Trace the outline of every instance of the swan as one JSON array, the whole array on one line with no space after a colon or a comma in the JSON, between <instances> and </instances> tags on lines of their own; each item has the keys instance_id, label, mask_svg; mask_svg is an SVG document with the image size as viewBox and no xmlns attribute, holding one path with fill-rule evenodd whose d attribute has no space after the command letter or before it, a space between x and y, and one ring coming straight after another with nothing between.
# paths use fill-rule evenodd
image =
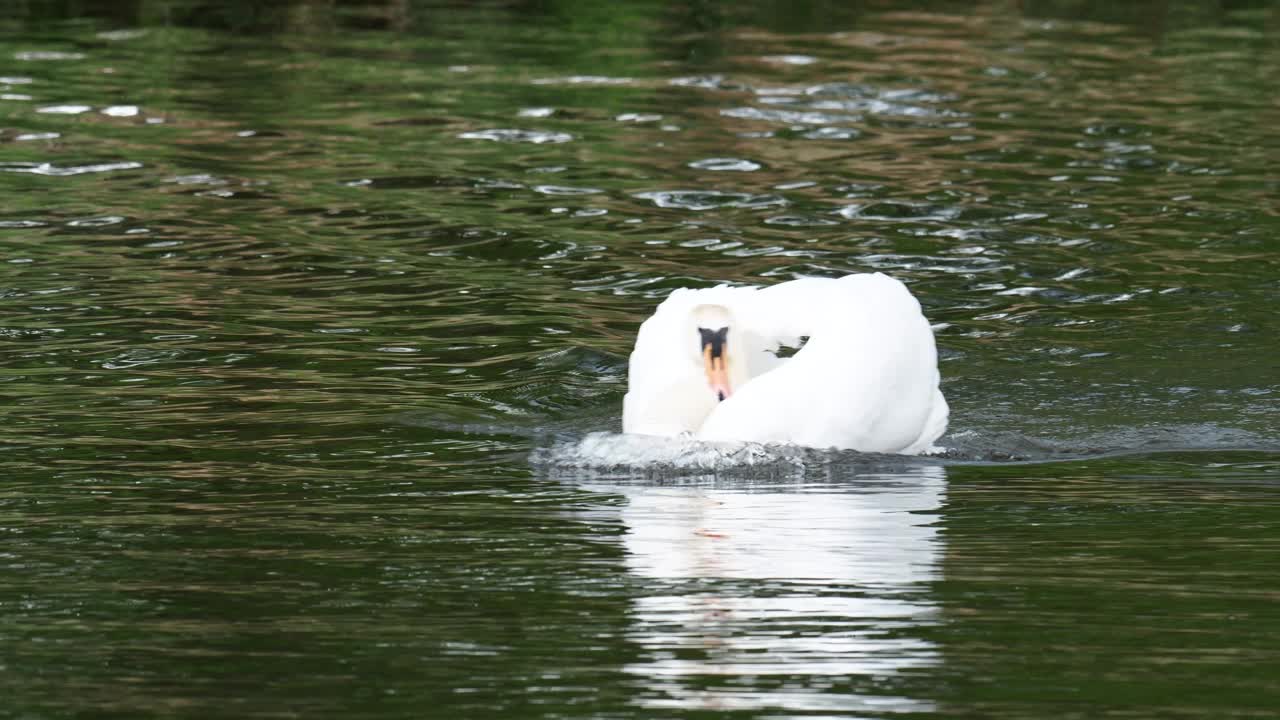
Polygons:
<instances>
[{"instance_id":1,"label":"swan","mask_svg":"<svg viewBox=\"0 0 1280 720\"><path fill-rule=\"evenodd\" d=\"M623 406L623 433L724 441L773 443L885 453L917 454L940 450L932 445L946 430L950 408L940 390L934 334L916 299L901 281L879 272L834 278L803 278L761 288L726 286L674 290L641 325L629 363L628 387ZM780 357L779 348L801 346L791 358Z\"/></svg>"}]
</instances>

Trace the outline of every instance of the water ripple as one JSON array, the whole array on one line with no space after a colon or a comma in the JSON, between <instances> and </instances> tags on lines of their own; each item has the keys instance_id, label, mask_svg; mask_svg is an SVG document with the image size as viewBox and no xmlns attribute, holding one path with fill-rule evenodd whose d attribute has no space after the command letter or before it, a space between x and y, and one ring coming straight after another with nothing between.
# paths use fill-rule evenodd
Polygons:
<instances>
[{"instance_id":1,"label":"water ripple","mask_svg":"<svg viewBox=\"0 0 1280 720\"><path fill-rule=\"evenodd\" d=\"M758 195L747 193L693 190L673 190L671 191L655 191L636 193L635 197L651 201L656 206L662 208L674 208L699 211L721 208L745 208L750 209L783 206L787 204L786 199L776 195Z\"/></svg>"},{"instance_id":2,"label":"water ripple","mask_svg":"<svg viewBox=\"0 0 1280 720\"><path fill-rule=\"evenodd\" d=\"M532 79L531 83L537 85L628 85L634 82L633 78L592 75L573 75L562 77Z\"/></svg>"},{"instance_id":3,"label":"water ripple","mask_svg":"<svg viewBox=\"0 0 1280 720\"><path fill-rule=\"evenodd\" d=\"M13 57L18 60L23 61L52 61L75 60L83 59L85 56L83 53L75 52L44 50L37 50L35 51L23 51L15 52Z\"/></svg>"},{"instance_id":4,"label":"water ripple","mask_svg":"<svg viewBox=\"0 0 1280 720\"><path fill-rule=\"evenodd\" d=\"M749 160L737 158L709 158L688 163L689 167L702 170L719 171L749 172L758 170L764 167L759 163Z\"/></svg>"},{"instance_id":5,"label":"water ripple","mask_svg":"<svg viewBox=\"0 0 1280 720\"><path fill-rule=\"evenodd\" d=\"M472 131L461 133L457 137L464 139L474 139L504 142L511 142L541 144L571 142L574 138L570 133L516 129L492 129L490 130Z\"/></svg>"},{"instance_id":6,"label":"water ripple","mask_svg":"<svg viewBox=\"0 0 1280 720\"><path fill-rule=\"evenodd\" d=\"M36 111L40 113L51 114L65 114L69 115L82 114L91 111L93 108L87 105L73 104L57 105L40 107Z\"/></svg>"},{"instance_id":7,"label":"water ripple","mask_svg":"<svg viewBox=\"0 0 1280 720\"><path fill-rule=\"evenodd\" d=\"M38 163L32 162L0 162L0 172L24 173L51 176L71 176L90 173L98 173L137 169L143 167L143 163L132 161L97 163L84 165L58 166L45 162Z\"/></svg>"},{"instance_id":8,"label":"water ripple","mask_svg":"<svg viewBox=\"0 0 1280 720\"><path fill-rule=\"evenodd\" d=\"M605 191L596 188L574 187L551 185L538 185L533 188L536 192L547 195L573 196L578 195L593 195L601 193Z\"/></svg>"}]
</instances>

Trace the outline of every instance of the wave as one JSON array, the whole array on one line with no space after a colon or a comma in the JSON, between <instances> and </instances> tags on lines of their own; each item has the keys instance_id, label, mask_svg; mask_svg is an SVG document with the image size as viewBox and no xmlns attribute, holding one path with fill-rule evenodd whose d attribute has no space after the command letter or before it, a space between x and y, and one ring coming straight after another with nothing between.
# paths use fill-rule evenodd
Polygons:
<instances>
[{"instance_id":1,"label":"wave","mask_svg":"<svg viewBox=\"0 0 1280 720\"><path fill-rule=\"evenodd\" d=\"M690 437L672 438L594 431L577 438L562 437L532 451L529 462L547 473L588 471L592 474L642 474L652 476L671 476L723 473L738 475L812 475L838 470L864 475L898 474L932 466L1059 462L1140 454L1218 451L1280 452L1280 442L1248 431L1211 424L1189 424L1114 430L1072 439L1045 439L1008 432L959 431L944 437L942 452L918 456L880 455L852 451L750 443L703 442Z\"/></svg>"}]
</instances>

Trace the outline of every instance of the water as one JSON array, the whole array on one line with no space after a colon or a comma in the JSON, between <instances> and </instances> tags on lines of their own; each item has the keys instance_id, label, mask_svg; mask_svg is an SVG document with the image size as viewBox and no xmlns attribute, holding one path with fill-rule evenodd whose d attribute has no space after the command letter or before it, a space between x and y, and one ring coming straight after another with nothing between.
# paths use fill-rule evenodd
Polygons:
<instances>
[{"instance_id":1,"label":"water","mask_svg":"<svg viewBox=\"0 0 1280 720\"><path fill-rule=\"evenodd\" d=\"M1280 705L1278 376L1275 307L1280 298L1274 85L1280 6L1269 2L1124 6L765 3L679 8L646 3L435 6L427 3L33 3L0 7L0 383L8 410L0 437L0 716L30 718L82 716L263 717L1266 717ZM907 280L936 326L952 423L943 458L903 459L795 450L633 447L617 437L627 350L639 323L671 288L873 270Z\"/></svg>"}]
</instances>

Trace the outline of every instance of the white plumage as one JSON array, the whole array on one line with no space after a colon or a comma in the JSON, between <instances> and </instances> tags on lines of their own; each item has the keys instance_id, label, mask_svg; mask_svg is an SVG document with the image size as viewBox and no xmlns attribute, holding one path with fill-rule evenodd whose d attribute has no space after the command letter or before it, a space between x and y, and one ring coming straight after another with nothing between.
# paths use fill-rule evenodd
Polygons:
<instances>
[{"instance_id":1,"label":"white plumage","mask_svg":"<svg viewBox=\"0 0 1280 720\"><path fill-rule=\"evenodd\" d=\"M702 440L793 444L819 448L834 447L869 452L916 454L929 451L946 429L949 409L940 389L934 336L917 300L901 282L880 273L849 275L840 279L805 278L763 288L718 286L710 289L676 289L641 326L630 361L629 388L624 401L623 432L667 436L691 435ZM797 346L807 337L803 347L791 358L778 358L778 346Z\"/></svg>"}]
</instances>

